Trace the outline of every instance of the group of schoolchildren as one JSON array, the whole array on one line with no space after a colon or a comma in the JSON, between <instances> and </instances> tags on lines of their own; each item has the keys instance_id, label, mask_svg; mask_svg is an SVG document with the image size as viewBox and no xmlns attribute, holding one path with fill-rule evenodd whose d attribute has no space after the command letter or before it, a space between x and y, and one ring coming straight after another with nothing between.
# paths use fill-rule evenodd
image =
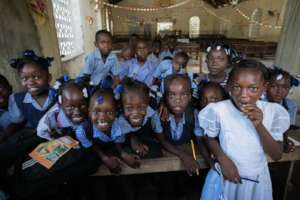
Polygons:
<instances>
[{"instance_id":1,"label":"group of schoolchildren","mask_svg":"<svg viewBox=\"0 0 300 200\"><path fill-rule=\"evenodd\" d=\"M200 152L210 167L201 195L201 199L260 199L265 200L272 199L272 186L267 163L266 154L274 160L279 160L284 149L291 152L295 147L288 139L286 132L296 124L297 104L288 97L290 89L298 84L297 80L287 72L279 68L267 69L261 62L250 59L236 59L234 50L221 42L214 42L207 49L207 64L209 73L197 75L188 73L186 69L189 57L185 52L176 48L176 37L169 36L166 50L162 52L162 41L153 40L151 52L147 40L139 39L122 49L121 62L112 51L112 35L109 31L101 30L96 33L95 40L96 49L85 58L84 66L77 78L73 79L66 75L56 80L54 86L50 85L52 79L49 68L53 59L36 55L34 51L26 50L21 57L11 60L11 65L18 73L25 91L12 93L12 87L4 76L0 76L0 105L1 109L0 124L0 171L1 181L0 190L14 190L10 197L27 198L37 192L47 194L47 189L61 181L66 181L76 177L88 176L96 172L100 165L106 166L112 174L120 174L124 163L133 168L140 168L141 159L161 157L166 151L179 157L189 176L195 174L200 168L199 163L182 146L194 140ZM71 150L57 161L49 170L27 155L40 143L56 139L67 135L79 142L79 147Z\"/></svg>"}]
</instances>

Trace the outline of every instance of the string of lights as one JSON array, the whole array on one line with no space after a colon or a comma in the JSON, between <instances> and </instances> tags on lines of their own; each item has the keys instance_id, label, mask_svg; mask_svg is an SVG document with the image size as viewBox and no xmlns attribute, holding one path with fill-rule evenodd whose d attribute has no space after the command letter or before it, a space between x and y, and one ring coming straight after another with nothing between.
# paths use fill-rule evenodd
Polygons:
<instances>
[{"instance_id":1,"label":"string of lights","mask_svg":"<svg viewBox=\"0 0 300 200\"><path fill-rule=\"evenodd\" d=\"M275 25L265 24L254 20L250 20L252 19L238 8L236 6L234 9L243 17L251 23L253 23L263 27L273 29L271 28L276 29L280 29L283 27L281 26Z\"/></svg>"},{"instance_id":2,"label":"string of lights","mask_svg":"<svg viewBox=\"0 0 300 200\"><path fill-rule=\"evenodd\" d=\"M181 2L169 6L163 7L150 7L146 8L136 7L122 6L105 2L102 0L95 0L96 5L95 6L95 10L98 10L100 6L106 6L111 8L122 9L130 11L145 12L152 12L164 10L179 7L186 4L190 2L192 0L185 0Z\"/></svg>"}]
</instances>

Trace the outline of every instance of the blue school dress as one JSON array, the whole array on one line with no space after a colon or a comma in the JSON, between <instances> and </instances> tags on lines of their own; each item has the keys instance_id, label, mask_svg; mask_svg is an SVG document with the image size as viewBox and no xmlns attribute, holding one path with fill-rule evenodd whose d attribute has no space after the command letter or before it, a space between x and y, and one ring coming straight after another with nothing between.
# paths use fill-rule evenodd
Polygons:
<instances>
[{"instance_id":1,"label":"blue school dress","mask_svg":"<svg viewBox=\"0 0 300 200\"><path fill-rule=\"evenodd\" d=\"M204 134L210 137L218 137L220 145L223 151L233 162L237 168L242 181L240 185L218 177L214 169L211 169L206 179L201 198L202 200L213 199L209 197L217 197L221 195L223 199L229 200L233 199L254 200L272 200L272 186L268 166L266 154L263 148L258 134L252 122L241 112L234 106L231 100L225 100L220 102L210 104L200 111L198 116L200 127L204 130ZM290 120L287 111L279 104L261 101L257 101L256 106L263 111L263 124L275 141L283 141L283 133L289 128ZM217 194L219 190L222 186L221 194Z\"/></svg>"},{"instance_id":2,"label":"blue school dress","mask_svg":"<svg viewBox=\"0 0 300 200\"><path fill-rule=\"evenodd\" d=\"M137 58L132 58L124 63L121 67L120 78L123 79L126 77L132 78L132 79L140 81L144 83L148 86L149 86L152 84L153 80L153 75L156 65L155 67L155 63L151 62L150 60L146 60L146 61L143 66L139 66L141 65L139 64Z\"/></svg>"},{"instance_id":3,"label":"blue school dress","mask_svg":"<svg viewBox=\"0 0 300 200\"><path fill-rule=\"evenodd\" d=\"M149 152L145 157L145 158L149 158L158 157L162 156L161 147L158 142L155 138L155 134L162 134L163 130L159 117L156 111L155 111L149 106L148 105L146 116L145 116L141 127L132 127L125 117L121 115L117 118L118 122L121 126L122 134L126 136L125 146L127 147L127 151L132 152L130 145L129 139L129 135L132 134L136 135L138 139L149 147Z\"/></svg>"},{"instance_id":4,"label":"blue school dress","mask_svg":"<svg viewBox=\"0 0 300 200\"><path fill-rule=\"evenodd\" d=\"M82 75L87 74L91 76L90 78L94 85L98 85L101 81L105 79L110 72L113 76L117 76L120 72L120 66L117 57L114 53L110 52L110 53L106 59L105 64L102 58L100 50L98 48L86 56L85 60L84 65L79 75L80 76L84 76Z\"/></svg>"},{"instance_id":5,"label":"blue school dress","mask_svg":"<svg viewBox=\"0 0 300 200\"><path fill-rule=\"evenodd\" d=\"M40 106L37 101L33 98L29 92L21 92L12 94L9 98L9 103L8 110L10 117L10 123L18 123L26 121L26 127L35 129L37 126L39 121L46 112L54 105L55 101L54 97L51 95L52 89L49 89L48 96L45 102L44 101L44 105Z\"/></svg>"},{"instance_id":6,"label":"blue school dress","mask_svg":"<svg viewBox=\"0 0 300 200\"><path fill-rule=\"evenodd\" d=\"M197 119L198 111L193 109L190 107L188 107L183 115L181 119L178 123L176 123L175 118L173 114L169 114L169 117L166 123L162 122L163 126L164 132L163 132L168 140L170 142L175 145L182 145L186 143L189 143L191 139L195 136L199 136L199 137L203 136L202 133L203 133L199 125L198 118Z\"/></svg>"}]
</instances>

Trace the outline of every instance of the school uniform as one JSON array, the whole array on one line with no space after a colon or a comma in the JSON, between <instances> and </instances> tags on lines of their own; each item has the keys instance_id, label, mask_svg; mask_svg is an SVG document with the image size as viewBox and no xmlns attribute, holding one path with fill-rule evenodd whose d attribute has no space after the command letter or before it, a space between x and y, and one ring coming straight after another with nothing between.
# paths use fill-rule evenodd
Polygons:
<instances>
[{"instance_id":1,"label":"school uniform","mask_svg":"<svg viewBox=\"0 0 300 200\"><path fill-rule=\"evenodd\" d=\"M0 134L1 136L1 132L8 126L10 122L9 121L10 117L8 111L3 109L0 109Z\"/></svg>"},{"instance_id":2,"label":"school uniform","mask_svg":"<svg viewBox=\"0 0 300 200\"><path fill-rule=\"evenodd\" d=\"M154 63L155 67L157 67L160 63L162 60L162 55L160 52L158 56L157 57L154 53L150 53L152 54L148 55L147 60L148 60L153 63Z\"/></svg>"},{"instance_id":3,"label":"school uniform","mask_svg":"<svg viewBox=\"0 0 300 200\"><path fill-rule=\"evenodd\" d=\"M182 117L178 123L176 123L174 114L169 114L169 117L166 123L162 122L164 131L164 133L169 142L170 142L175 145L182 145L186 143L189 143L191 139L195 136L199 137L203 136L203 132L199 125L198 118L197 120L198 113L199 112L191 107L188 107L185 112L184 112Z\"/></svg>"},{"instance_id":4,"label":"school uniform","mask_svg":"<svg viewBox=\"0 0 300 200\"><path fill-rule=\"evenodd\" d=\"M82 140L82 135L85 135L85 130L90 126L88 121L85 121L80 124L74 124L68 119L61 108L56 104L41 120L38 127L38 132L39 136L50 140L68 135L79 142L79 146L70 150L64 155L49 169L46 168L40 164L28 157L25 162L22 163L22 171L20 177L24 185L28 185L30 183L38 186L31 187L26 187L26 195L34 194L38 190L52 190L47 186L50 184L60 184L70 179L82 178L82 177L91 175L96 172L100 164L100 161L91 147L91 146L86 145L86 141ZM57 131L57 133L54 137L49 132ZM45 133L47 129L48 133Z\"/></svg>"},{"instance_id":5,"label":"school uniform","mask_svg":"<svg viewBox=\"0 0 300 200\"><path fill-rule=\"evenodd\" d=\"M122 69L120 73L120 78L123 79L126 77L132 78L132 79L140 81L144 83L148 86L149 86L152 84L153 80L153 73L156 67L154 63L147 59L143 66L140 65L137 59L138 58L134 58L130 60L129 60L121 67Z\"/></svg>"},{"instance_id":6,"label":"school uniform","mask_svg":"<svg viewBox=\"0 0 300 200\"><path fill-rule=\"evenodd\" d=\"M290 116L290 124L292 125L296 125L296 119L297 115L298 107L296 102L288 98L285 98L281 104L288 112Z\"/></svg>"},{"instance_id":7,"label":"school uniform","mask_svg":"<svg viewBox=\"0 0 300 200\"><path fill-rule=\"evenodd\" d=\"M215 171L215 169L211 169L206 179L203 189L201 199L219 199L221 195L225 199L237 199L250 200L254 199L261 200L272 200L272 185L269 172L266 154L264 150L257 132L252 122L241 112L235 107L231 100L226 100L216 103L212 103L201 110L198 116L200 127L204 129L204 134L210 137L218 137L220 145L223 151L235 164L242 179L242 184L237 184L223 179L222 175ZM275 141L282 141L284 132L289 128L290 120L287 111L281 106L275 103L271 103L262 101L257 101L256 105L263 111L263 124Z\"/></svg>"},{"instance_id":8,"label":"school uniform","mask_svg":"<svg viewBox=\"0 0 300 200\"><path fill-rule=\"evenodd\" d=\"M30 151L34 148L40 143L44 141L44 139L38 137L35 130L40 119L54 103L54 98L52 95L52 91L50 88L49 91L48 96L43 106L39 105L37 101L33 98L29 92L21 92L13 94L9 97L8 116L9 114L9 123L18 123L25 122L25 128L16 132L13 136L9 137L6 141L0 144L0 160L6 167L11 165L13 163L22 158Z\"/></svg>"},{"instance_id":9,"label":"school uniform","mask_svg":"<svg viewBox=\"0 0 300 200\"><path fill-rule=\"evenodd\" d=\"M120 68L119 63L117 57L114 53L110 52L110 53L106 59L105 64L102 58L100 50L98 48L86 56L84 65L79 75L80 76L87 74L91 76L90 78L94 85L97 85L101 83L101 81L105 80L107 76L108 76L110 72L113 76L117 76L120 72Z\"/></svg>"},{"instance_id":10,"label":"school uniform","mask_svg":"<svg viewBox=\"0 0 300 200\"><path fill-rule=\"evenodd\" d=\"M181 146L185 144L190 144L191 139L194 139L195 137L202 136L202 131L199 125L197 114L198 116L198 111L189 106L183 114L182 117L178 123L176 123L175 118L173 114L169 114L169 118L168 118L167 122L162 122L165 138L172 144L176 146ZM181 174L175 173L177 174L166 174L160 177L159 186L161 195L165 199L178 199L176 198L184 199L183 196L188 196L187 192L192 188L195 183L194 179L186 174Z\"/></svg>"},{"instance_id":11,"label":"school uniform","mask_svg":"<svg viewBox=\"0 0 300 200\"><path fill-rule=\"evenodd\" d=\"M73 134L80 125L81 124L75 124L70 121L65 114L63 110L59 105L60 104L55 104L41 119L37 127L37 135L42 138L49 140L50 140L66 135L74 136Z\"/></svg>"},{"instance_id":12,"label":"school uniform","mask_svg":"<svg viewBox=\"0 0 300 200\"><path fill-rule=\"evenodd\" d=\"M176 49L172 52L168 49L166 50L161 52L161 56L162 60L169 57L169 58L173 58L178 52L182 52L181 51L180 49Z\"/></svg>"},{"instance_id":13,"label":"school uniform","mask_svg":"<svg viewBox=\"0 0 300 200\"><path fill-rule=\"evenodd\" d=\"M45 101L43 105L41 105L34 99L30 93L25 91L13 94L9 97L9 103L8 110L10 117L10 123L20 123L26 121L26 127L35 129L37 126L39 121L42 117L54 104L55 100L53 96L52 95L52 89L49 89L48 96Z\"/></svg>"},{"instance_id":14,"label":"school uniform","mask_svg":"<svg viewBox=\"0 0 300 200\"><path fill-rule=\"evenodd\" d=\"M109 145L110 147L112 144L119 143L124 143L125 141L125 137L123 133L122 135L122 129L120 125L117 120L115 120L112 125L111 129L110 134L103 133L103 132L97 129L95 125L90 125L92 126L91 128L83 127L83 126L77 131L76 132L76 136L81 143L85 148L89 148L93 146L94 143L98 144L102 147ZM90 131L86 130L90 128Z\"/></svg>"},{"instance_id":15,"label":"school uniform","mask_svg":"<svg viewBox=\"0 0 300 200\"><path fill-rule=\"evenodd\" d=\"M149 147L149 151L147 155L146 154L146 158L162 156L161 147L158 142L155 138L155 134L161 134L163 131L162 125L161 125L159 116L158 116L157 112L153 110L149 105L141 127L132 127L125 117L121 114L117 119L117 120L121 127L122 133L126 137L125 146L127 147L126 150L132 153L128 136L130 134L136 135L138 139Z\"/></svg>"},{"instance_id":16,"label":"school uniform","mask_svg":"<svg viewBox=\"0 0 300 200\"><path fill-rule=\"evenodd\" d=\"M167 76L176 72L173 67L172 60L163 60L156 68L153 74L153 77L158 79L161 80L162 80ZM180 69L180 71L176 73L183 73L186 71L184 69Z\"/></svg>"}]
</instances>

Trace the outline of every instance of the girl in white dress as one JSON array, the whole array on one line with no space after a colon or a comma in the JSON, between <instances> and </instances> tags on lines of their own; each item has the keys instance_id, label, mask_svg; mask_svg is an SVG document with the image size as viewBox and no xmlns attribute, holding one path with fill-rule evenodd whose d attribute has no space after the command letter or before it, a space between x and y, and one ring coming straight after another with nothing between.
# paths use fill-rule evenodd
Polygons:
<instances>
[{"instance_id":1,"label":"girl in white dress","mask_svg":"<svg viewBox=\"0 0 300 200\"><path fill-rule=\"evenodd\" d=\"M265 89L266 73L265 65L253 60L243 60L234 66L229 76L228 89L229 89L230 99L216 103L211 103L200 112L198 117L200 125L204 130L204 134L207 135L207 144L216 159L215 168L210 170L203 189L201 199L204 200L224 199L229 200L272 200L272 186L267 163L266 153L275 161L281 158L283 148L282 144L283 134L289 127L290 121L288 112L281 105L267 102L259 101L259 98Z\"/></svg>"}]
</instances>

